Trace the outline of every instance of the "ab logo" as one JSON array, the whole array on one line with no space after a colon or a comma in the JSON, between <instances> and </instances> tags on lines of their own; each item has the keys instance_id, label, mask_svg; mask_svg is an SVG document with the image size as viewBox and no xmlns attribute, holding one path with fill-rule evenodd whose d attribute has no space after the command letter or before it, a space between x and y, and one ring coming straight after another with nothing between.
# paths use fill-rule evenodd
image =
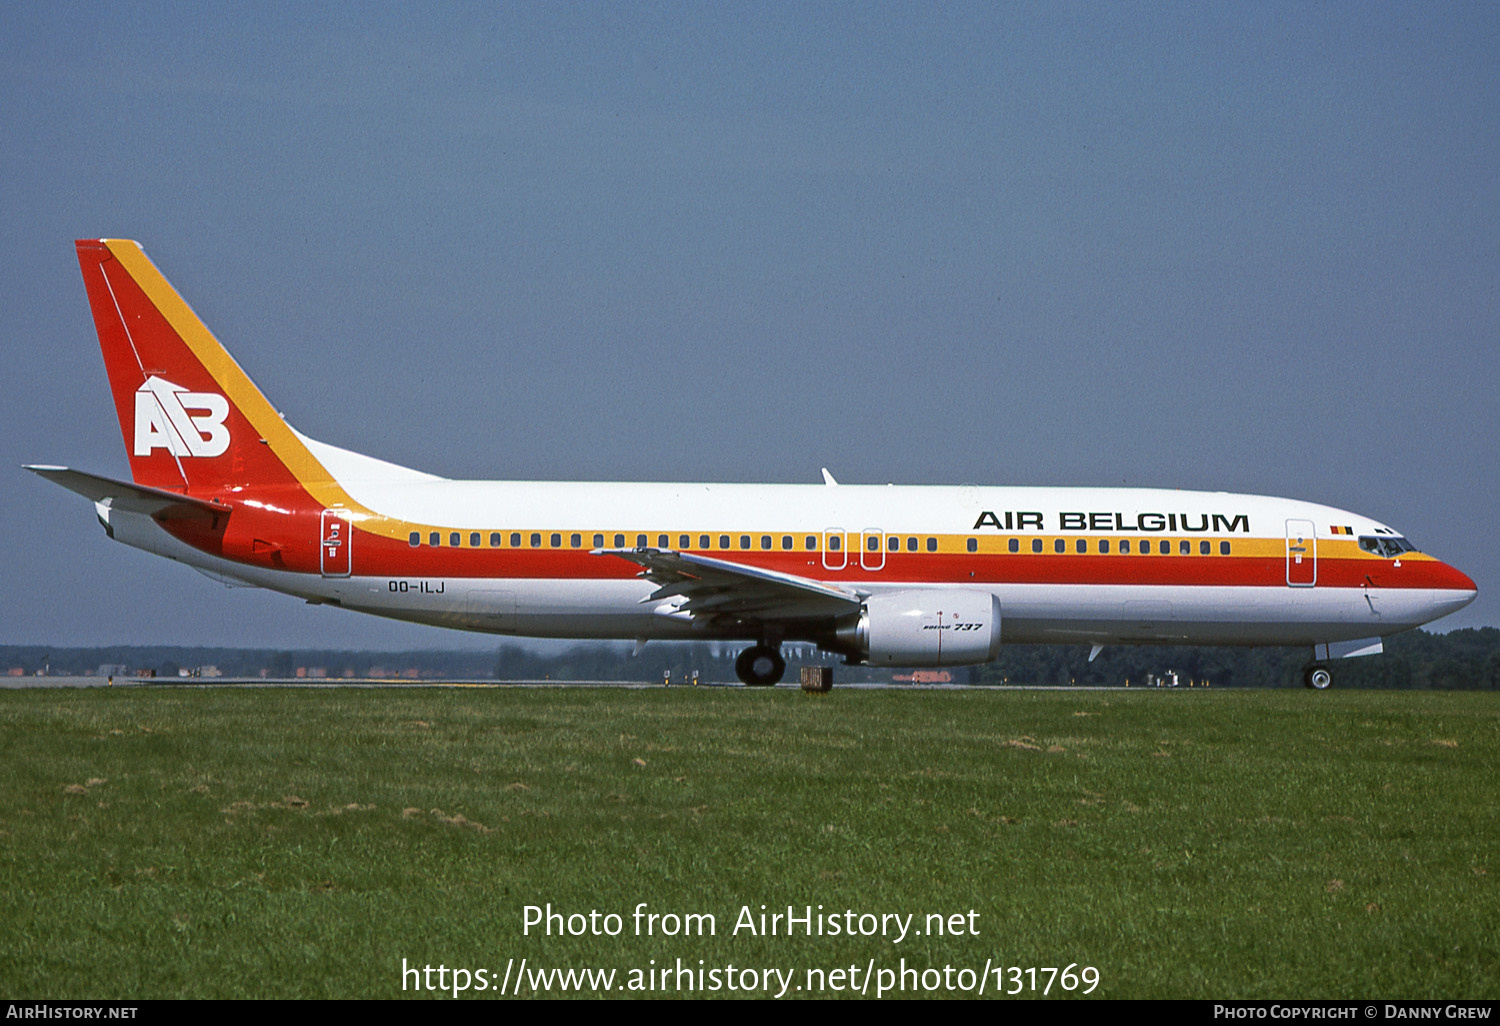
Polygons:
<instances>
[{"instance_id":1,"label":"ab logo","mask_svg":"<svg viewBox=\"0 0 1500 1026\"><path fill-rule=\"evenodd\" d=\"M224 396L214 393L195 393L156 376L152 376L135 392L135 419L134 456L149 456L156 448L166 448L173 456L214 457L223 454L229 446L230 436L224 423L228 414L228 402Z\"/></svg>"}]
</instances>

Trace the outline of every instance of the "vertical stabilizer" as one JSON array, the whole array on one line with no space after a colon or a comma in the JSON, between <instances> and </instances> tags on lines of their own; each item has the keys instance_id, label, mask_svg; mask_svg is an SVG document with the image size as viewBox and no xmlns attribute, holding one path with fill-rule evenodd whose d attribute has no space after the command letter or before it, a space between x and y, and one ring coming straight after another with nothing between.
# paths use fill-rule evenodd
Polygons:
<instances>
[{"instance_id":1,"label":"vertical stabilizer","mask_svg":"<svg viewBox=\"0 0 1500 1026\"><path fill-rule=\"evenodd\" d=\"M134 481L144 486L203 494L243 487L298 486L315 489L331 482L331 477L197 316L159 272L136 242L125 240L77 240L76 247Z\"/></svg>"}]
</instances>

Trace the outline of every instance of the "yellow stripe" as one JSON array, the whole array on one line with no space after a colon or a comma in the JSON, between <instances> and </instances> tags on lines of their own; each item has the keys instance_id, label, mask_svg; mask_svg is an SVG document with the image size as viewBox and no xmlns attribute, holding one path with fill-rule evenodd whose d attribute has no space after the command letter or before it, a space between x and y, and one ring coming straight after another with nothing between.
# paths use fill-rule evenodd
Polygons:
<instances>
[{"instance_id":1,"label":"yellow stripe","mask_svg":"<svg viewBox=\"0 0 1500 1026\"><path fill-rule=\"evenodd\" d=\"M732 554L791 556L828 553L824 532L692 530L583 530L524 527L457 528L451 525L410 525L422 535L421 547L428 547L431 532L441 534L441 548L553 551L637 546L641 534L646 536L646 546L656 547L662 534L668 535L667 549ZM1168 542L1172 558L1201 557L1200 542L1209 541L1211 556L1221 556L1220 542L1230 542L1232 557L1282 559L1287 555L1284 537L1204 535L1094 534L1069 534L985 535L894 532L883 535L881 552L888 556L969 554L968 541L974 538L976 555L1033 556L1078 555L1076 541L1084 540L1088 550L1082 555L1100 555L1099 542L1110 541L1112 555L1142 556L1137 547L1144 542L1152 542L1152 556L1160 556L1159 543ZM1352 540L1318 539L1318 558L1384 560L1362 549ZM846 544L834 555L845 554L853 565L880 554L861 547L861 532L842 532ZM1434 558L1418 552L1402 553L1402 559L1427 560ZM899 538L903 544L899 550L888 549L888 538ZM805 549L804 540L810 534L818 540L815 549ZM1132 553L1119 553L1119 542L1131 541ZM911 537L919 539L919 548L911 551L905 543ZM773 544L769 549L761 547L760 538L770 535ZM781 542L788 535L794 540L791 549L783 548ZM1034 539L1043 542L1040 554L1031 550ZM1182 541L1190 543L1191 551L1185 556L1180 550ZM1059 539L1065 543L1064 553L1057 553L1054 545ZM479 546L469 544L472 533L481 535ZM741 548L740 537L749 535L751 546ZM936 550L926 548L927 538L937 539ZM449 544L452 533L461 536L458 546ZM1019 551L1011 553L1008 544L1015 537ZM498 547L490 543L491 534L501 535ZM570 536L578 533L581 544L573 547ZM688 546L678 544L683 533L690 537ZM699 544L703 535L710 537L708 546ZM511 534L520 535L520 544L511 542ZM530 541L534 534L540 538L535 546ZM726 546L719 543L726 535L730 543Z\"/></svg>"}]
</instances>

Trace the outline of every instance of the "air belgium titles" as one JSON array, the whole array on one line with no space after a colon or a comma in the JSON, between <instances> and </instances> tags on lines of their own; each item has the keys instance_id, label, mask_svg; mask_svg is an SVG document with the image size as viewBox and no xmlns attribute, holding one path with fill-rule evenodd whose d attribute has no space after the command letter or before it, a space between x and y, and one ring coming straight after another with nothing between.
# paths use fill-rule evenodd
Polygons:
<instances>
[{"instance_id":1,"label":"air belgium titles","mask_svg":"<svg viewBox=\"0 0 1500 1026\"><path fill-rule=\"evenodd\" d=\"M1250 533L1249 514L1140 512L1129 514L1118 512L1058 512L1056 530L1069 531L1152 533L1166 532L1171 533ZM976 531L988 528L1003 531L1048 531L1046 514L1038 511L1009 511L997 512L985 510L980 514L972 529Z\"/></svg>"}]
</instances>

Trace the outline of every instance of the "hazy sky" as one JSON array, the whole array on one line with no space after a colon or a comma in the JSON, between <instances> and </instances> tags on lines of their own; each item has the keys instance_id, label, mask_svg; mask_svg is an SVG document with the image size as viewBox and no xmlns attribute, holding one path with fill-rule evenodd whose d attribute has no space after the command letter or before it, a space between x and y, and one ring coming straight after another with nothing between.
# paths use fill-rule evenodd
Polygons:
<instances>
[{"instance_id":1,"label":"hazy sky","mask_svg":"<svg viewBox=\"0 0 1500 1026\"><path fill-rule=\"evenodd\" d=\"M1477 580L1481 598L1439 627L1500 624L1496 386L1500 373L1500 4L1307 4L190 4L0 4L0 294L8 368L0 412L0 642L60 644L146 642L289 646L494 646L496 639L387 622L238 588L107 540L86 501L18 469L33 461L129 475L72 243L83 236L134 237L296 427L318 439L451 477L814 482L825 464L844 482L1140 485L1284 494L1382 518Z\"/></svg>"}]
</instances>

